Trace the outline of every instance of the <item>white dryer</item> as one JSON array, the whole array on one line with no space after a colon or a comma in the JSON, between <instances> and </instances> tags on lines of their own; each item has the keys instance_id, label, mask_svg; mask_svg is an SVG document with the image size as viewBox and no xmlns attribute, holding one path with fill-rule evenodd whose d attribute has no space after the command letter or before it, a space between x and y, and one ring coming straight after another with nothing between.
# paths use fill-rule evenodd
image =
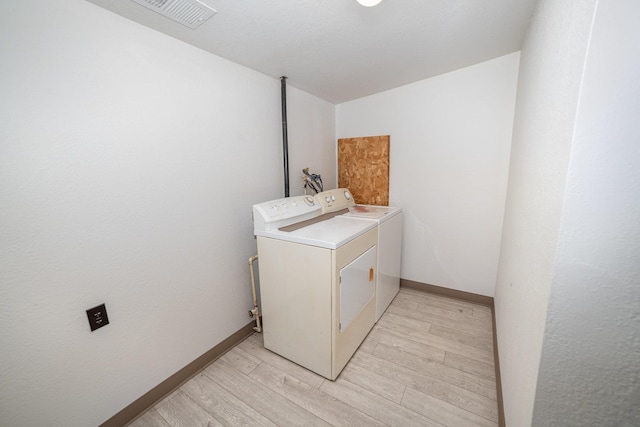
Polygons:
<instances>
[{"instance_id":1,"label":"white dryer","mask_svg":"<svg viewBox=\"0 0 640 427\"><path fill-rule=\"evenodd\" d=\"M344 216L375 222L378 226L378 237L376 281L376 323L388 307L399 291L400 281L402 235L403 217L402 209L398 207L367 205L354 205L348 206L348 212ZM329 211L337 203L342 203L341 199L345 194L349 194L345 188L341 189L329 190L318 194L314 197L323 208L323 211Z\"/></svg>"},{"instance_id":2,"label":"white dryer","mask_svg":"<svg viewBox=\"0 0 640 427\"><path fill-rule=\"evenodd\" d=\"M375 289L377 254L378 228L376 223L340 215L355 203L343 194L342 203L334 205L334 210L323 214L320 206L312 196L296 196L253 205L254 231L257 239L264 342L265 347L331 380L336 378L375 323Z\"/></svg>"}]
</instances>

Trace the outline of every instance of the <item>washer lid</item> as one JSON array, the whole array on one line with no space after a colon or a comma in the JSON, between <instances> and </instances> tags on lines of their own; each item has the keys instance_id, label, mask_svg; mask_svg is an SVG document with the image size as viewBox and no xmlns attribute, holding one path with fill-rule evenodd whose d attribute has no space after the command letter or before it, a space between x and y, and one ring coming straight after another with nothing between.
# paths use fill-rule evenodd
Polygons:
<instances>
[{"instance_id":1,"label":"washer lid","mask_svg":"<svg viewBox=\"0 0 640 427\"><path fill-rule=\"evenodd\" d=\"M378 225L373 221L364 221L354 218L350 218L344 215L339 215L323 221L314 223L310 225L289 232L281 230L255 230L255 235L330 249L336 249L370 230Z\"/></svg>"}]
</instances>

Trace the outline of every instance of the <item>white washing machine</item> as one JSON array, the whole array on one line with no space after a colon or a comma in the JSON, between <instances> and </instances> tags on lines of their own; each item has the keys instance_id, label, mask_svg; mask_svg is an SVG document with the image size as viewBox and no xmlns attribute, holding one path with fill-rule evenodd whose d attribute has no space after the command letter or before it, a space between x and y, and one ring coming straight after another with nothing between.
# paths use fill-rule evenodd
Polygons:
<instances>
[{"instance_id":1,"label":"white washing machine","mask_svg":"<svg viewBox=\"0 0 640 427\"><path fill-rule=\"evenodd\" d=\"M340 215L355 204L350 196L343 195L342 200L334 205L331 211L322 212L320 204L311 196L296 196L253 205L254 231L257 239L264 342L266 348L331 380L336 378L375 323L375 290L378 231L377 223Z\"/></svg>"},{"instance_id":2,"label":"white washing machine","mask_svg":"<svg viewBox=\"0 0 640 427\"><path fill-rule=\"evenodd\" d=\"M366 205L350 205L344 216L371 221L375 221L378 226L378 233L376 293L376 323L388 307L399 291L400 283L401 253L403 216L402 209L397 207ZM346 189L336 189L320 193L314 196L323 208L323 212L331 210L334 204L340 203Z\"/></svg>"}]
</instances>

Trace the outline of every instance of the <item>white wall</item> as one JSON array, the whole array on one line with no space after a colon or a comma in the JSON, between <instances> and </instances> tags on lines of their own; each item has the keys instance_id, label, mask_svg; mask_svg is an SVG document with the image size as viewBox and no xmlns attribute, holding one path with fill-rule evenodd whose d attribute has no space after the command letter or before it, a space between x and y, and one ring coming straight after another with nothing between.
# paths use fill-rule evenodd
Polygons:
<instances>
[{"instance_id":1,"label":"white wall","mask_svg":"<svg viewBox=\"0 0 640 427\"><path fill-rule=\"evenodd\" d=\"M508 189L499 269L495 297L498 342L505 410L506 424L512 426L528 426L531 421L545 322L548 298L553 272L563 199L580 86L595 0L542 0L538 6L522 50Z\"/></svg>"},{"instance_id":2,"label":"white wall","mask_svg":"<svg viewBox=\"0 0 640 427\"><path fill-rule=\"evenodd\" d=\"M302 183L302 170L308 166L310 173L320 174L324 185L324 189L332 189L337 187L337 178L336 165L337 159L335 135L335 109L334 105L314 97L292 86L287 86L287 112L289 151L290 189L291 196L304 194ZM312 190L308 190L308 194L313 194Z\"/></svg>"},{"instance_id":3,"label":"white wall","mask_svg":"<svg viewBox=\"0 0 640 427\"><path fill-rule=\"evenodd\" d=\"M280 100L280 82L231 63L122 18L82 0L48 1L0 2L0 87L0 356L0 424L4 426L41 425L87 426L101 423L249 322L247 311L251 305L247 259L257 251L252 234L251 204L283 196ZM294 171L308 165L329 177L335 176L334 106L293 89L289 103ZM91 334L85 310L105 301L111 324Z\"/></svg>"},{"instance_id":4,"label":"white wall","mask_svg":"<svg viewBox=\"0 0 640 427\"><path fill-rule=\"evenodd\" d=\"M489 296L493 296L495 284L507 182L509 155L518 74L519 52L389 91L335 106L337 138L390 134L391 138L390 169L390 204L403 207L405 214L401 278Z\"/></svg>"},{"instance_id":5,"label":"white wall","mask_svg":"<svg viewBox=\"0 0 640 427\"><path fill-rule=\"evenodd\" d=\"M562 212L533 416L533 426L569 425L626 426L640 425L640 264L640 91L640 26L640 3L634 0L598 1L581 91Z\"/></svg>"}]
</instances>

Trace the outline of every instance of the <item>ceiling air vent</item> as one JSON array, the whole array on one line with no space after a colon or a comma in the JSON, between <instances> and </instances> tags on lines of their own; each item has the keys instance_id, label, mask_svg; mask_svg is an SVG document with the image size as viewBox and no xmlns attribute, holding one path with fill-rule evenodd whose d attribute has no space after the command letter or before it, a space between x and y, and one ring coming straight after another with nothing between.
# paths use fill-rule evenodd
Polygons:
<instances>
[{"instance_id":1,"label":"ceiling air vent","mask_svg":"<svg viewBox=\"0 0 640 427\"><path fill-rule=\"evenodd\" d=\"M131 0L143 6L190 28L195 29L212 16L216 14L216 10L197 0Z\"/></svg>"}]
</instances>

